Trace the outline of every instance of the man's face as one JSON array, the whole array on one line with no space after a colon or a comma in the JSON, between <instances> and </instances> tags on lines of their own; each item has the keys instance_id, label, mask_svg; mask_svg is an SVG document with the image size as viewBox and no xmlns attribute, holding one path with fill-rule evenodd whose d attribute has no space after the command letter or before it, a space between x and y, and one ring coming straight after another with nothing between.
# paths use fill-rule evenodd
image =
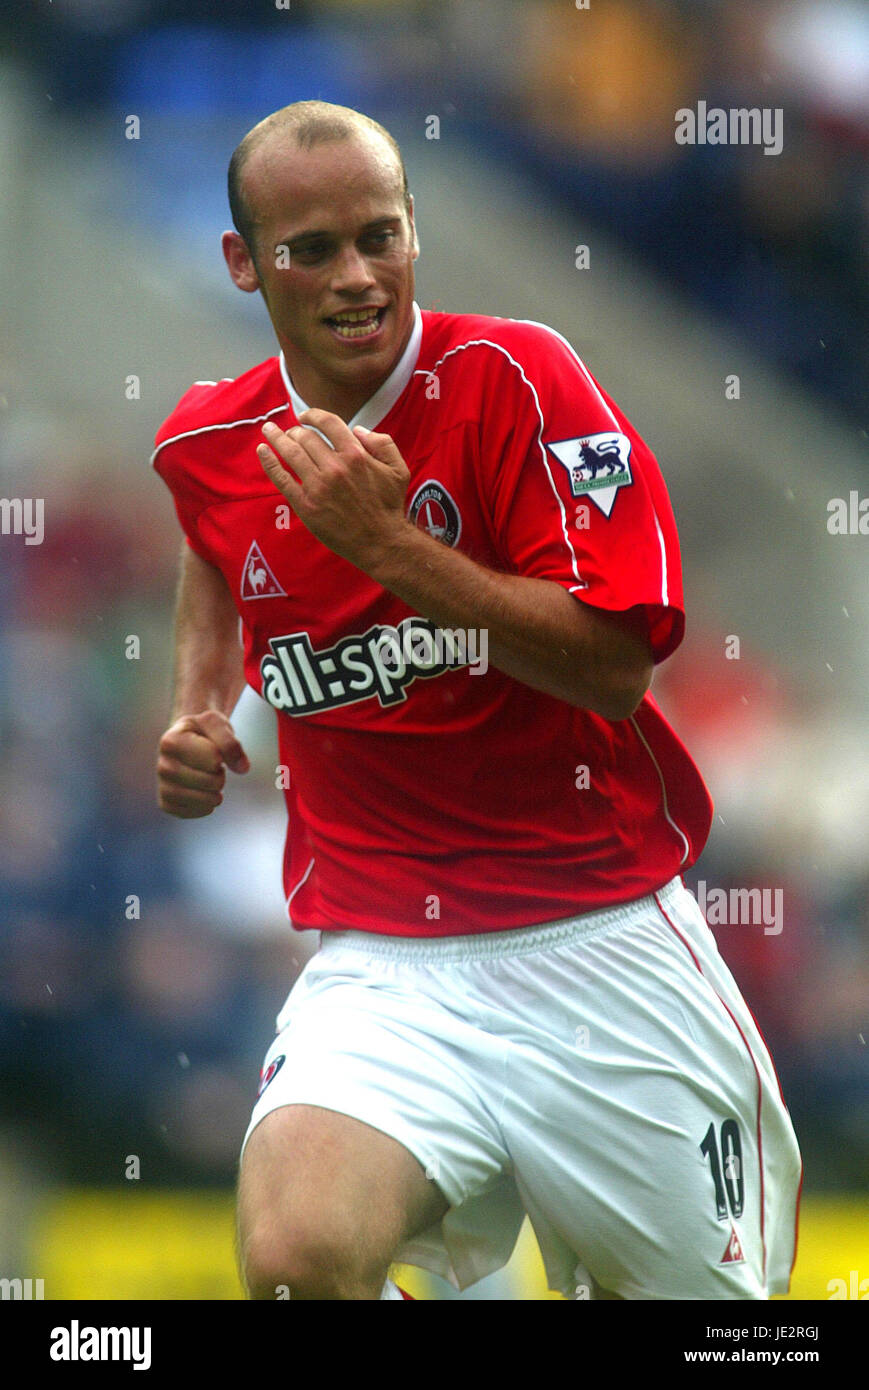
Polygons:
<instances>
[{"instance_id":1,"label":"man's face","mask_svg":"<svg viewBox=\"0 0 869 1390\"><path fill-rule=\"evenodd\" d=\"M375 136L361 135L300 149L290 137L268 139L250 155L242 177L248 205L256 221L254 254L257 284L241 286L261 289L294 385L306 402L350 417L373 394L394 368L408 341L413 325L414 261L419 253L411 214L405 206L399 170L389 147Z\"/></svg>"}]
</instances>

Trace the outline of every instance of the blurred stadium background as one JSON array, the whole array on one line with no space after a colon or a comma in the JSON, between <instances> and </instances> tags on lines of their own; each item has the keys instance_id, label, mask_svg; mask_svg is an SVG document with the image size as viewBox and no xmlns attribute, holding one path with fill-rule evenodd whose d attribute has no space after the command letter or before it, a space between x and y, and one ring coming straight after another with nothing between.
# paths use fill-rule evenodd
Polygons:
<instances>
[{"instance_id":1,"label":"blurred stadium background","mask_svg":"<svg viewBox=\"0 0 869 1390\"><path fill-rule=\"evenodd\" d=\"M0 493L45 501L44 542L0 535L0 1276L44 1278L46 1298L236 1298L231 1197L238 1151L275 1014L315 942L286 926L278 885L283 818L271 716L248 691L236 719L256 766L212 819L178 824L155 810L153 762L168 711L177 530L169 495L147 466L155 429L193 379L233 376L275 351L264 306L232 289L219 252L227 158L244 132L271 109L311 95L359 107L389 125L405 149L422 242L417 296L423 307L541 319L567 336L658 454L681 529L689 628L683 648L656 675L654 691L703 770L717 804L712 840L688 884L783 889L783 931L721 926L718 939L770 1043L805 1156L804 1209L792 1298L827 1299L836 1278L869 1296L869 897L866 693L869 679L866 536L829 534L827 502L865 494L869 183L869 12L844 0L595 0L583 11L570 0L219 0L31 0L0 11L0 276L5 324L0 354ZM756 146L677 146L673 113L698 102L783 109L784 150L772 158ZM507 1268L462 1297L524 1300L548 1297L530 1235ZM457 1298L443 1282L410 1271L407 1284L424 1298ZM590 267L576 268L577 246L589 246Z\"/></svg>"}]
</instances>

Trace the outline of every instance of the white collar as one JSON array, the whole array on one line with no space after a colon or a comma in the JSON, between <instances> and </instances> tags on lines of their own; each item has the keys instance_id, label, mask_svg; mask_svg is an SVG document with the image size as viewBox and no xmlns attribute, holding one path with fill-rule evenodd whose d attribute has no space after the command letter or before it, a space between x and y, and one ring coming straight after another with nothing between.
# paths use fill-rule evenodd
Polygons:
<instances>
[{"instance_id":1,"label":"white collar","mask_svg":"<svg viewBox=\"0 0 869 1390\"><path fill-rule=\"evenodd\" d=\"M389 412L411 379L419 354L422 335L422 318L418 304L414 301L412 306L414 325L407 345L397 364L388 377L348 423L349 428L359 425L372 430ZM288 372L284 355L282 350L279 356L281 374L294 411L297 417L309 408L295 389Z\"/></svg>"}]
</instances>

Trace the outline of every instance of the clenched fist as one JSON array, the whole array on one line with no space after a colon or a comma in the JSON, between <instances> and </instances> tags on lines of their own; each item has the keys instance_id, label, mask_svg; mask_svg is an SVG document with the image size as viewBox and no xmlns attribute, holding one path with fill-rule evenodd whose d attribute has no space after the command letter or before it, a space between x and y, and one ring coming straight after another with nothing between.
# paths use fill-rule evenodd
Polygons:
<instances>
[{"instance_id":1,"label":"clenched fist","mask_svg":"<svg viewBox=\"0 0 869 1390\"><path fill-rule=\"evenodd\" d=\"M160 740L157 768L158 804L163 811L181 818L194 818L209 815L222 801L226 765L235 773L247 773L250 768L250 763L227 717L218 711L208 710L193 716L184 716L174 722Z\"/></svg>"}]
</instances>

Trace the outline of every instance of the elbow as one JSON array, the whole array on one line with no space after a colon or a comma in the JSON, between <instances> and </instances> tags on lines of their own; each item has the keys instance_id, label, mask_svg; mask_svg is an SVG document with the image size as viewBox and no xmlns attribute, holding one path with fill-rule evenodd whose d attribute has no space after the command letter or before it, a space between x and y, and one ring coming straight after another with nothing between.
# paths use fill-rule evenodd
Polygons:
<instances>
[{"instance_id":1,"label":"elbow","mask_svg":"<svg viewBox=\"0 0 869 1390\"><path fill-rule=\"evenodd\" d=\"M653 672L653 663L649 661L613 676L594 693L593 702L587 699L584 703L586 707L610 722L619 722L630 718L638 708L650 686Z\"/></svg>"}]
</instances>

